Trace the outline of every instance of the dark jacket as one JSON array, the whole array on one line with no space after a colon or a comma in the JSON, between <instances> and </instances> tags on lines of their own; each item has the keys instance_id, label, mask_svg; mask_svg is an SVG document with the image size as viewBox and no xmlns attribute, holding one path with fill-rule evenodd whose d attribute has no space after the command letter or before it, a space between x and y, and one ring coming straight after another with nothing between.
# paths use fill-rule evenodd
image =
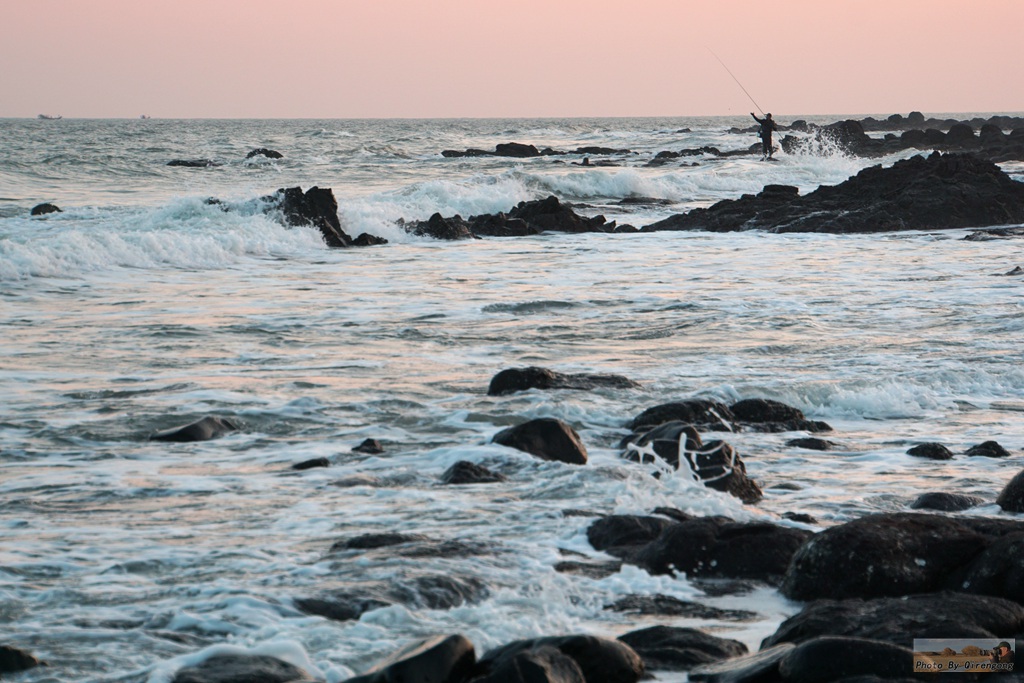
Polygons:
<instances>
[{"instance_id":1,"label":"dark jacket","mask_svg":"<svg viewBox=\"0 0 1024 683\"><path fill-rule=\"evenodd\" d=\"M752 112L751 116L762 126L758 134L763 139L771 139L773 131L777 130L777 126L774 119L758 119Z\"/></svg>"}]
</instances>

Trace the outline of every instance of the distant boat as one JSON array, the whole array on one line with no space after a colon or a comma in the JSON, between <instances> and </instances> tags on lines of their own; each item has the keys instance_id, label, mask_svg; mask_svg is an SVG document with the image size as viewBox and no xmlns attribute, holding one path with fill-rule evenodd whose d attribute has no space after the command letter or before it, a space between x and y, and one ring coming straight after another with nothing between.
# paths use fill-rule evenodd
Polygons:
<instances>
[{"instance_id":1,"label":"distant boat","mask_svg":"<svg viewBox=\"0 0 1024 683\"><path fill-rule=\"evenodd\" d=\"M37 119L44 120L57 120L62 119L62 116L60 115L55 116L43 114L39 114Z\"/></svg>"},{"instance_id":2,"label":"distant boat","mask_svg":"<svg viewBox=\"0 0 1024 683\"><path fill-rule=\"evenodd\" d=\"M145 120L145 119L149 119L151 118L149 115L143 114L139 116L139 118Z\"/></svg>"}]
</instances>

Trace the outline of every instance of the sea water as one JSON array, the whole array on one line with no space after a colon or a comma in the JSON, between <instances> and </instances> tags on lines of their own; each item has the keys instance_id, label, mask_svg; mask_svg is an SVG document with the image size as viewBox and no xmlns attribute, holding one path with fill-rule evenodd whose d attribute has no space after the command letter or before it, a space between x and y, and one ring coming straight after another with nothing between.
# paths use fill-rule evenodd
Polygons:
<instances>
[{"instance_id":1,"label":"sea water","mask_svg":"<svg viewBox=\"0 0 1024 683\"><path fill-rule=\"evenodd\" d=\"M356 674L413 639L438 633L464 633L480 652L515 639L576 632L612 637L653 624L699 627L752 648L800 607L768 587L715 598L683 575L653 576L628 565L604 579L555 571L560 561L607 561L585 539L595 514L648 514L656 507L820 529L874 512L905 510L920 493L938 490L979 495L986 503L963 514L1003 516L993 499L1021 467L1024 432L1021 279L999 276L1024 262L1013 240L965 241L966 231L855 235L737 233L561 234L444 243L405 234L396 220L507 211L520 201L556 195L583 213L638 226L778 182L809 190L912 154L863 161L829 149L762 164L756 155L722 159L703 154L648 168L656 152L713 145L723 150L748 148L756 137L728 131L747 119L686 119L401 121L0 120L0 389L0 642L29 651L50 664L12 677L19 681L167 681L178 667L218 652L262 652L294 662L332 683ZM798 434L725 434L766 494L756 506L620 459L617 446L630 419L649 406L690 397L780 399L833 426L834 451L818 452L785 445ZM405 584L424 574L474 578L486 585L486 598L446 610L396 604L343 623L301 613L294 599ZM259 210L258 198L294 185L333 187L345 232L386 237L386 246L332 251L313 228L289 228ZM499 429L536 417L562 418L580 433L590 456L585 467L546 462L489 442ZM490 378L504 368L526 366L629 376L640 388L485 395ZM335 541L378 531L416 534L478 548L460 555L409 558L383 552L330 554ZM658 594L758 615L743 621L628 615L605 609L622 596ZM443 158L440 152L516 141L565 151L592 144L631 151L607 157L616 167L582 167L582 155L532 158ZM242 429L214 441L180 444L149 441L152 434L210 415L233 419ZM505 474L506 483L444 487L439 475L462 459ZM939 441L958 455L942 463L907 456L909 446ZM965 449L992 438L1012 451L1009 459L965 457ZM212 159L219 167L168 167L171 159ZM64 212L32 219L28 209L47 200ZM352 452L367 437L383 442L383 455ZM321 456L331 467L294 472L290 465ZM244 158L256 146L277 149L283 159ZM788 512L809 514L815 525L785 520Z\"/></svg>"}]
</instances>

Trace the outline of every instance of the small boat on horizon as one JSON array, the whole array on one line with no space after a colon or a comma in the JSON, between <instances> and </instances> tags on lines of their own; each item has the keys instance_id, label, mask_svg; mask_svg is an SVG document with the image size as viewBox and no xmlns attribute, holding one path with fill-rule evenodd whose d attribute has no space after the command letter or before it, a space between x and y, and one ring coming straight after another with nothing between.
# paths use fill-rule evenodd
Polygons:
<instances>
[{"instance_id":1,"label":"small boat on horizon","mask_svg":"<svg viewBox=\"0 0 1024 683\"><path fill-rule=\"evenodd\" d=\"M138 117L143 120L144 120L152 118L149 115L143 114Z\"/></svg>"},{"instance_id":2,"label":"small boat on horizon","mask_svg":"<svg viewBox=\"0 0 1024 683\"><path fill-rule=\"evenodd\" d=\"M37 119L44 120L58 120L62 119L62 115L57 115L55 116L43 114L39 114Z\"/></svg>"}]
</instances>

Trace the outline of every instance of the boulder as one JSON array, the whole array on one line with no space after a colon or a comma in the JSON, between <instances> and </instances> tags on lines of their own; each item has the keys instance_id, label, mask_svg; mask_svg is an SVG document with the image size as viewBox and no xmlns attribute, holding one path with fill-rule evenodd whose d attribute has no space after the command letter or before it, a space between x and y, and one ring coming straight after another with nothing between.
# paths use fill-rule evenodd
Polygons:
<instances>
[{"instance_id":1,"label":"boulder","mask_svg":"<svg viewBox=\"0 0 1024 683\"><path fill-rule=\"evenodd\" d=\"M629 426L632 431L648 430L665 423L675 421L683 422L699 429L705 429L713 431L733 431L734 416L726 405L711 399L692 398L677 402L662 404L647 409L633 419Z\"/></svg>"},{"instance_id":2,"label":"boulder","mask_svg":"<svg viewBox=\"0 0 1024 683\"><path fill-rule=\"evenodd\" d=\"M388 240L384 238L366 233L362 233L352 240L351 245L355 247L378 246L388 244Z\"/></svg>"},{"instance_id":3,"label":"boulder","mask_svg":"<svg viewBox=\"0 0 1024 683\"><path fill-rule=\"evenodd\" d=\"M831 431L831 427L823 422L807 420L802 412L796 408L775 400L759 398L743 399L729 407L736 421L745 428L762 432L803 431L817 432L826 431ZM765 192L770 187L766 185Z\"/></svg>"},{"instance_id":4,"label":"boulder","mask_svg":"<svg viewBox=\"0 0 1024 683\"><path fill-rule=\"evenodd\" d=\"M62 210L56 205L49 203L42 203L32 208L30 214L32 216L46 215L51 213L62 212Z\"/></svg>"},{"instance_id":5,"label":"boulder","mask_svg":"<svg viewBox=\"0 0 1024 683\"><path fill-rule=\"evenodd\" d=\"M212 167L218 167L222 165L220 162L208 159L194 159L188 160L176 159L168 162L166 166L179 167L199 168Z\"/></svg>"},{"instance_id":6,"label":"boulder","mask_svg":"<svg viewBox=\"0 0 1024 683\"><path fill-rule=\"evenodd\" d=\"M293 600L294 606L299 610L307 614L323 617L330 620L342 622L359 619L363 613L392 605L389 601L351 591L340 591L318 597L298 598Z\"/></svg>"},{"instance_id":7,"label":"boulder","mask_svg":"<svg viewBox=\"0 0 1024 683\"><path fill-rule=\"evenodd\" d=\"M634 462L666 465L675 470L679 470L681 457L686 461L692 473L694 469L694 460L704 448L701 437L695 428L686 422L672 421L660 425L639 435L635 434L626 440L621 457Z\"/></svg>"},{"instance_id":8,"label":"boulder","mask_svg":"<svg viewBox=\"0 0 1024 683\"><path fill-rule=\"evenodd\" d=\"M500 431L493 437L492 442L526 452L544 460L564 462L570 464L583 465L587 463L587 450L576 431L568 424L560 420L552 418L538 418Z\"/></svg>"},{"instance_id":9,"label":"boulder","mask_svg":"<svg viewBox=\"0 0 1024 683\"><path fill-rule=\"evenodd\" d=\"M947 638L954 634L962 638L994 638L1019 633L1024 623L1024 607L1012 601L995 597L954 592L942 592L896 597L840 600L824 599L811 602L799 613L785 620L774 633L763 641L762 648L788 643L802 643L821 636L843 636L875 639L910 648L915 638Z\"/></svg>"},{"instance_id":10,"label":"boulder","mask_svg":"<svg viewBox=\"0 0 1024 683\"><path fill-rule=\"evenodd\" d=\"M240 428L231 420L214 416L206 416L197 421L187 425L164 430L150 436L150 440L172 442L196 442L214 439L236 430Z\"/></svg>"},{"instance_id":11,"label":"boulder","mask_svg":"<svg viewBox=\"0 0 1024 683\"><path fill-rule=\"evenodd\" d=\"M998 442L990 440L977 445L973 446L966 451L964 455L975 457L987 457L998 458L1009 457L1010 453L1003 447Z\"/></svg>"},{"instance_id":12,"label":"boulder","mask_svg":"<svg viewBox=\"0 0 1024 683\"><path fill-rule=\"evenodd\" d=\"M658 594L631 595L621 597L613 603L604 607L608 610L631 614L678 617L692 619L726 621L751 621L760 618L757 613L745 610L722 609L691 601L686 601L670 596Z\"/></svg>"},{"instance_id":13,"label":"boulder","mask_svg":"<svg viewBox=\"0 0 1024 683\"><path fill-rule=\"evenodd\" d=\"M586 683L637 683L644 671L642 660L636 652L623 642L589 635L570 635L555 637L546 637L513 642L486 653L479 661L480 668L487 672L494 671L505 662L521 653L543 647L553 648L575 661L583 674Z\"/></svg>"},{"instance_id":14,"label":"boulder","mask_svg":"<svg viewBox=\"0 0 1024 683\"><path fill-rule=\"evenodd\" d=\"M246 160L257 156L261 156L272 159L278 159L283 158L283 155L278 151L262 147L251 150L246 156Z\"/></svg>"},{"instance_id":15,"label":"boulder","mask_svg":"<svg viewBox=\"0 0 1024 683\"><path fill-rule=\"evenodd\" d=\"M828 451L839 445L834 442L820 438L814 437L801 437L788 440L785 445L791 447L803 448L809 450L824 451Z\"/></svg>"},{"instance_id":16,"label":"boulder","mask_svg":"<svg viewBox=\"0 0 1024 683\"><path fill-rule=\"evenodd\" d=\"M956 519L947 516L916 513L885 513L868 516L821 531L795 553L780 589L785 596L798 600L812 600L822 598L882 597L934 592L957 584L957 576L965 570L979 553L998 537L1024 530L1024 522L965 517Z\"/></svg>"},{"instance_id":17,"label":"boulder","mask_svg":"<svg viewBox=\"0 0 1024 683\"><path fill-rule=\"evenodd\" d=\"M408 232L415 235L450 241L475 238L468 223L459 215L448 218L442 217L440 213L435 213L426 221L419 221L410 223L405 226Z\"/></svg>"},{"instance_id":18,"label":"boulder","mask_svg":"<svg viewBox=\"0 0 1024 683\"><path fill-rule=\"evenodd\" d=\"M953 458L953 454L947 447L942 444L933 442L929 442L916 445L907 450L907 455L935 460L949 460Z\"/></svg>"},{"instance_id":19,"label":"boulder","mask_svg":"<svg viewBox=\"0 0 1024 683\"><path fill-rule=\"evenodd\" d=\"M473 671L476 659L474 647L468 639L460 635L440 635L414 642L400 649L362 675L349 679L349 683L460 683L468 678Z\"/></svg>"},{"instance_id":20,"label":"boulder","mask_svg":"<svg viewBox=\"0 0 1024 683\"><path fill-rule=\"evenodd\" d=\"M14 673L36 667L45 664L32 655L26 652L11 646L4 645L0 645L0 675L7 673Z\"/></svg>"},{"instance_id":21,"label":"boulder","mask_svg":"<svg viewBox=\"0 0 1024 683\"><path fill-rule=\"evenodd\" d=\"M545 199L527 202L521 202L507 214L510 219L519 219L540 232L550 231L574 233L605 232L610 232L603 217L585 218L575 213L569 205L561 203L556 196L550 196Z\"/></svg>"},{"instance_id":22,"label":"boulder","mask_svg":"<svg viewBox=\"0 0 1024 683\"><path fill-rule=\"evenodd\" d=\"M1008 512L1024 512L1024 470L1022 470L1006 485L998 497L996 503L1004 510Z\"/></svg>"},{"instance_id":23,"label":"boulder","mask_svg":"<svg viewBox=\"0 0 1024 683\"><path fill-rule=\"evenodd\" d=\"M353 452L375 455L384 453L384 449L381 443L378 439L368 438L363 440L360 444L352 448Z\"/></svg>"},{"instance_id":24,"label":"boulder","mask_svg":"<svg viewBox=\"0 0 1024 683\"><path fill-rule=\"evenodd\" d=\"M623 376L595 374L565 374L539 367L526 367L502 370L492 378L488 388L488 395L495 396L533 389L549 390L554 389L590 390L600 387L619 388L637 388L639 384Z\"/></svg>"},{"instance_id":25,"label":"boulder","mask_svg":"<svg viewBox=\"0 0 1024 683\"><path fill-rule=\"evenodd\" d=\"M919 509L949 512L955 512L965 510L983 503L984 499L974 496L944 492L929 492L920 495L911 505L911 509Z\"/></svg>"},{"instance_id":26,"label":"boulder","mask_svg":"<svg viewBox=\"0 0 1024 683\"><path fill-rule=\"evenodd\" d=\"M1003 597L1024 604L1024 531L1006 535L995 540L979 555L973 560L962 576L957 576L953 587L969 593Z\"/></svg>"},{"instance_id":27,"label":"boulder","mask_svg":"<svg viewBox=\"0 0 1024 683\"><path fill-rule=\"evenodd\" d=\"M948 146L952 146L965 148L970 147L976 147L980 145L980 140L975 134L974 130L968 123L956 123L946 132L945 142Z\"/></svg>"},{"instance_id":28,"label":"boulder","mask_svg":"<svg viewBox=\"0 0 1024 683\"><path fill-rule=\"evenodd\" d=\"M729 659L716 663L699 665L688 672L688 680L709 683L775 683L782 680L779 674L779 665L784 656L795 647L789 642L748 655Z\"/></svg>"},{"instance_id":29,"label":"boulder","mask_svg":"<svg viewBox=\"0 0 1024 683\"><path fill-rule=\"evenodd\" d=\"M668 574L674 571L684 572L691 577L711 577L753 579L776 584L785 573L795 552L813 535L810 531L764 523L740 523L724 517L706 517L670 525L653 541L639 551L635 559L636 564L653 574Z\"/></svg>"},{"instance_id":30,"label":"boulder","mask_svg":"<svg viewBox=\"0 0 1024 683\"><path fill-rule=\"evenodd\" d=\"M497 144L494 153L497 156L520 158L524 158L541 156L541 152L533 145L514 142Z\"/></svg>"},{"instance_id":31,"label":"boulder","mask_svg":"<svg viewBox=\"0 0 1024 683\"><path fill-rule=\"evenodd\" d=\"M337 202L330 188L321 188L314 186L303 192L300 187L295 187L280 189L274 194L265 198L268 207L281 212L289 225L298 226L313 226L319 229L327 246L339 248L352 246L352 239L342 230L337 212Z\"/></svg>"},{"instance_id":32,"label":"boulder","mask_svg":"<svg viewBox=\"0 0 1024 683\"><path fill-rule=\"evenodd\" d=\"M861 638L825 636L808 640L787 653L779 662L779 673L787 683L832 683L839 680L859 676L874 676L884 679L905 677L913 673L913 649L886 642Z\"/></svg>"},{"instance_id":33,"label":"boulder","mask_svg":"<svg viewBox=\"0 0 1024 683\"><path fill-rule=\"evenodd\" d=\"M632 557L642 548L657 538L667 528L677 522L662 517L648 516L614 515L601 518L592 523L587 530L588 541L595 550L606 552L614 556L627 559Z\"/></svg>"},{"instance_id":34,"label":"boulder","mask_svg":"<svg viewBox=\"0 0 1024 683\"><path fill-rule=\"evenodd\" d=\"M678 214L644 227L643 231L676 230L702 230L718 232L749 230L783 232L868 233L907 230L935 230L1024 223L1024 184L1013 180L995 164L967 154L943 154L936 152L928 156L917 156L897 162L890 167L872 166L836 186L822 186L809 194L792 198L772 193L745 195L735 200L724 200L706 208L695 209L685 214Z\"/></svg>"},{"instance_id":35,"label":"boulder","mask_svg":"<svg viewBox=\"0 0 1024 683\"><path fill-rule=\"evenodd\" d=\"M224 654L211 656L198 664L179 669L170 683L248 683L253 680L262 683L304 683L316 681L314 677L304 670L280 659L264 655L247 655Z\"/></svg>"},{"instance_id":36,"label":"boulder","mask_svg":"<svg viewBox=\"0 0 1024 683\"><path fill-rule=\"evenodd\" d=\"M291 466L291 469L299 471L315 468L323 468L330 467L330 461L325 457L320 457L296 463Z\"/></svg>"},{"instance_id":37,"label":"boulder","mask_svg":"<svg viewBox=\"0 0 1024 683\"><path fill-rule=\"evenodd\" d=\"M714 636L697 629L658 625L634 631L622 635L617 638L631 647L642 658L646 670L686 671L697 665L718 661L747 654L748 650L744 644L738 641Z\"/></svg>"},{"instance_id":38,"label":"boulder","mask_svg":"<svg viewBox=\"0 0 1024 683\"><path fill-rule=\"evenodd\" d=\"M551 646L539 646L532 649L520 651L496 663L486 676L472 679L474 683L586 683L583 672L575 660Z\"/></svg>"},{"instance_id":39,"label":"boulder","mask_svg":"<svg viewBox=\"0 0 1024 683\"><path fill-rule=\"evenodd\" d=\"M492 483L504 482L508 480L504 475L492 471L484 467L468 461L458 461L444 472L441 477L442 483L449 485L458 485Z\"/></svg>"},{"instance_id":40,"label":"boulder","mask_svg":"<svg viewBox=\"0 0 1024 683\"><path fill-rule=\"evenodd\" d=\"M330 548L330 552L349 550L367 550L425 541L429 540L426 536L419 534L408 534L392 532L364 534L340 540L334 543Z\"/></svg>"}]
</instances>

